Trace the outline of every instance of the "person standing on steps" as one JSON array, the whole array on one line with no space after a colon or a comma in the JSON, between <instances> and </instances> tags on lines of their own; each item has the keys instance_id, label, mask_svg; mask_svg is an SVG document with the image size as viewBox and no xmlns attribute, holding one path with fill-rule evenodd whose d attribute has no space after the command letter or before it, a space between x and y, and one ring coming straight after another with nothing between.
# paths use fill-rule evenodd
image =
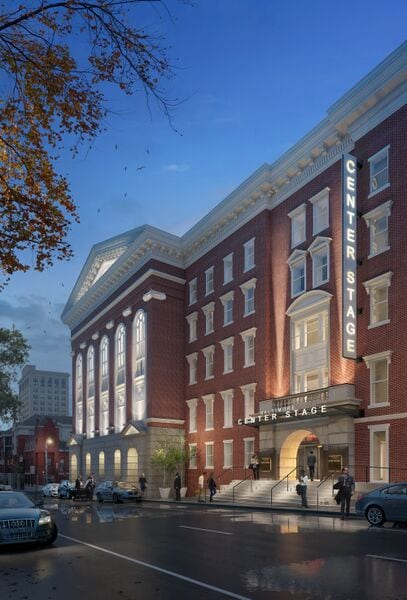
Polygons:
<instances>
[{"instance_id":1,"label":"person standing on steps","mask_svg":"<svg viewBox=\"0 0 407 600\"><path fill-rule=\"evenodd\" d=\"M309 471L309 476L311 480L312 481L313 481L315 472L316 458L316 457L313 452L313 450L311 450L307 458L307 463Z\"/></svg>"},{"instance_id":2,"label":"person standing on steps","mask_svg":"<svg viewBox=\"0 0 407 600\"><path fill-rule=\"evenodd\" d=\"M344 520L345 516L349 518L350 510L350 501L355 489L355 482L353 476L349 475L349 470L347 467L343 467L342 472L338 479L339 492L338 492L340 501L341 511L341 520Z\"/></svg>"},{"instance_id":3,"label":"person standing on steps","mask_svg":"<svg viewBox=\"0 0 407 600\"><path fill-rule=\"evenodd\" d=\"M307 497L307 485L309 480L307 475L306 475L304 470L301 470L300 473L299 479L300 493L302 502L302 506L308 508Z\"/></svg>"},{"instance_id":4,"label":"person standing on steps","mask_svg":"<svg viewBox=\"0 0 407 600\"><path fill-rule=\"evenodd\" d=\"M208 487L210 492L210 502L214 501L213 500L213 496L217 493L217 488L215 480L212 473L209 478L207 482Z\"/></svg>"}]
</instances>

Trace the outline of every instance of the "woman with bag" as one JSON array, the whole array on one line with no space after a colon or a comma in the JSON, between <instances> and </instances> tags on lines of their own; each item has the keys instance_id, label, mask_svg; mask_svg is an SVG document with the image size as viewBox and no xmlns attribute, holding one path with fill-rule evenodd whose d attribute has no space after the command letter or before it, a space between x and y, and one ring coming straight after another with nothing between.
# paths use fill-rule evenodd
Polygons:
<instances>
[{"instance_id":1,"label":"woman with bag","mask_svg":"<svg viewBox=\"0 0 407 600\"><path fill-rule=\"evenodd\" d=\"M308 507L307 500L307 492L308 476L306 475L304 470L301 470L300 472L298 488L300 493L301 498L303 507Z\"/></svg>"}]
</instances>

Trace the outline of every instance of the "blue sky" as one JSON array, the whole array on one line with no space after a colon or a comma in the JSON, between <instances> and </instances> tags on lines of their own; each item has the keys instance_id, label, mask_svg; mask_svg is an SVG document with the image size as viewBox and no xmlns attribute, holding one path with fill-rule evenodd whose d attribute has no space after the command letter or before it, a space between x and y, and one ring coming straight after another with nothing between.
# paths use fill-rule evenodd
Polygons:
<instances>
[{"instance_id":1,"label":"blue sky","mask_svg":"<svg viewBox=\"0 0 407 600\"><path fill-rule=\"evenodd\" d=\"M147 25L165 35L174 69L175 77L166 84L168 97L184 99L173 112L173 129L154 106L148 112L143 93L127 99L108 89L110 113L107 123L108 130L97 139L92 149L84 147L76 159L62 158L60 168L69 176L73 195L79 206L81 224L72 226L70 240L76 256L72 261L57 264L43 273L31 272L14 276L6 289L0 293L0 326L14 325L22 331L32 346L30 361L39 368L71 371L69 332L59 319L62 309L93 244L145 223L179 234L184 233L263 163L272 162L325 117L327 108L405 40L407 5L404 0L348 2L304 1L279 2L271 0L197 0L193 6L168 0L172 21L154 11L146 16Z\"/></svg>"}]
</instances>

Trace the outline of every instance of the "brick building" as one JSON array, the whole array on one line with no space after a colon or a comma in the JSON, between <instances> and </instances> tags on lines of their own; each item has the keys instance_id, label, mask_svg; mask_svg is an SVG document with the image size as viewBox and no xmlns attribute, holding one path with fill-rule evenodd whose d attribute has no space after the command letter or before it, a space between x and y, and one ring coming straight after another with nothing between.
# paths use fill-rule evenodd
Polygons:
<instances>
[{"instance_id":1,"label":"brick building","mask_svg":"<svg viewBox=\"0 0 407 600\"><path fill-rule=\"evenodd\" d=\"M181 238L146 225L93 246L61 317L72 333L74 434L70 443L71 477L79 471L94 470L99 477L118 476L136 479L141 470L153 479L149 458L158 440L166 436L183 437L191 452L185 475L188 487L194 491L200 471L213 471L221 483L244 478L253 451L260 453L262 477L277 479L296 472L312 448L316 455L318 479L348 463L360 481L384 481L407 476L407 407L403 392L407 385L405 316L407 236L406 183L406 74L407 44L403 44L330 108L321 123L274 163L262 166Z\"/></svg>"}]
</instances>

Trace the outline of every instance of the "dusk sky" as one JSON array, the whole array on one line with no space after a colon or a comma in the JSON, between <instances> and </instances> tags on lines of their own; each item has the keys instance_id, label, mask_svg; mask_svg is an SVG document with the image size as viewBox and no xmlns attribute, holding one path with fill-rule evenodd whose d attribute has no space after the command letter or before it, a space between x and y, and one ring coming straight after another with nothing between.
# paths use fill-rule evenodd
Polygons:
<instances>
[{"instance_id":1,"label":"dusk sky","mask_svg":"<svg viewBox=\"0 0 407 600\"><path fill-rule=\"evenodd\" d=\"M57 264L43 273L32 272L14 276L6 289L0 293L0 325L6 327L17 326L31 344L30 362L40 369L71 371L69 331L61 322L60 315L93 244L145 223L178 235L183 234L262 164L273 162L327 115L325 110L404 41L407 21L407 4L404 0L343 2L335 3L324 0L280 2L269 0L196 0L193 6L167 0L173 21L168 20L165 12L151 12L146 24L165 36L174 68L174 77L166 83L167 97L181 99L173 113L173 126L152 106L150 115L143 94L129 98L110 92L111 114L106 124L109 130L98 138L92 148L83 147L78 158L61 160L61 171L69 175L73 195L79 206L81 224L72 226L70 240L76 256L71 261Z\"/></svg>"}]
</instances>

